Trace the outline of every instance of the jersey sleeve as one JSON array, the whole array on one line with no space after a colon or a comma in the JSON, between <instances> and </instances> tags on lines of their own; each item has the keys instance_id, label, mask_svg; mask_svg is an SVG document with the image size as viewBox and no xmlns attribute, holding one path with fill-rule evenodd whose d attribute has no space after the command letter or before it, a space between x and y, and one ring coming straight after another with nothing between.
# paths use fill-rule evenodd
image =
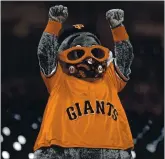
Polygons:
<instances>
[{"instance_id":1,"label":"jersey sleeve","mask_svg":"<svg viewBox=\"0 0 165 159\"><path fill-rule=\"evenodd\" d=\"M124 76L121 72L117 65L116 66L116 62L115 58L113 58L112 52L110 52L110 56L108 60L108 65L106 73L108 78L108 81L113 83L115 88L116 88L117 92L119 92L123 90L123 89L126 85L129 79Z\"/></svg>"},{"instance_id":2,"label":"jersey sleeve","mask_svg":"<svg viewBox=\"0 0 165 159\"><path fill-rule=\"evenodd\" d=\"M55 88L57 90L60 86L60 85L64 78L63 77L63 72L61 67L59 63L58 62L56 72L51 76L50 77L46 77L41 71L41 74L42 78L46 86L49 93L50 95L51 93Z\"/></svg>"}]
</instances>

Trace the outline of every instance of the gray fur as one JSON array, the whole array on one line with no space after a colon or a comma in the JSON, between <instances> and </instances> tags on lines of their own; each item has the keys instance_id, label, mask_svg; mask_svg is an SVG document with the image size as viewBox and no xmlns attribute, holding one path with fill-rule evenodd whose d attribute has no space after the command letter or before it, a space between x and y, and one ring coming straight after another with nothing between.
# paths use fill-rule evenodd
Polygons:
<instances>
[{"instance_id":1,"label":"gray fur","mask_svg":"<svg viewBox=\"0 0 165 159\"><path fill-rule=\"evenodd\" d=\"M95 40L95 39L91 37L89 38L90 37L86 37L90 35L96 37L94 38L98 38L93 34L88 32L80 32L82 33L78 32L80 33L75 33L66 38L61 44L58 50L58 53L60 53L65 50L73 46L80 45L79 43L81 43L82 46L91 46L93 44L98 44ZM68 46L68 41L73 37L77 35L82 35L79 37L75 38L71 44L72 45ZM89 44L86 43L88 42L84 40L88 39ZM84 43L84 44L82 43L83 41ZM81 40L80 38L81 37Z\"/></svg>"},{"instance_id":2,"label":"gray fur","mask_svg":"<svg viewBox=\"0 0 165 159\"><path fill-rule=\"evenodd\" d=\"M58 5L51 7L49 10L49 20L54 20L58 22L62 23L67 19L68 15L68 11L67 7L66 7L62 5Z\"/></svg>"},{"instance_id":3,"label":"gray fur","mask_svg":"<svg viewBox=\"0 0 165 159\"><path fill-rule=\"evenodd\" d=\"M116 59L117 65L119 68L119 69L124 76L128 78L129 78L129 74L131 73L130 65L131 66L134 56L133 52L133 48L129 40L123 40L125 41L115 42L115 50L114 48Z\"/></svg>"},{"instance_id":4,"label":"gray fur","mask_svg":"<svg viewBox=\"0 0 165 159\"><path fill-rule=\"evenodd\" d=\"M82 46L83 47L88 47L94 45L98 45L98 44L94 38L89 36L83 35L85 34L80 34L80 36L75 38L73 42L72 42L70 46L72 47L78 45Z\"/></svg>"},{"instance_id":5,"label":"gray fur","mask_svg":"<svg viewBox=\"0 0 165 159\"><path fill-rule=\"evenodd\" d=\"M55 72L57 63L57 52L58 46L57 37L54 35L44 32L39 43L38 50L37 54L38 56L40 68L42 72L45 76L49 76L53 74Z\"/></svg>"},{"instance_id":6,"label":"gray fur","mask_svg":"<svg viewBox=\"0 0 165 159\"><path fill-rule=\"evenodd\" d=\"M34 155L34 159L132 159L132 156L130 152L122 150L116 150L106 149L82 148L53 148L49 147L51 148L45 148L44 150L40 149L35 152Z\"/></svg>"},{"instance_id":7,"label":"gray fur","mask_svg":"<svg viewBox=\"0 0 165 159\"><path fill-rule=\"evenodd\" d=\"M111 28L114 28L120 25L121 25L124 20L124 11L120 9L112 9L106 12L106 19L107 19L109 24Z\"/></svg>"}]
</instances>

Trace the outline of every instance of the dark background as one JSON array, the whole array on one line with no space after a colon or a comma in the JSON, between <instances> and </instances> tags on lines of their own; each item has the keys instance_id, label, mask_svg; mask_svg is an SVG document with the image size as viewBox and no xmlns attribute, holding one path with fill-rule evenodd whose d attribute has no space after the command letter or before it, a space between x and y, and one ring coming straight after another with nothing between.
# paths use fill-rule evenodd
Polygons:
<instances>
[{"instance_id":1,"label":"dark background","mask_svg":"<svg viewBox=\"0 0 165 159\"><path fill-rule=\"evenodd\" d=\"M32 149L39 130L44 109L47 101L48 95L46 88L40 76L37 54L37 47L41 36L47 22L47 18L49 7L58 4L67 5L69 12L69 16L65 24L88 23L96 29L100 35L103 45L110 48L113 52L113 42L111 32L105 17L106 10L119 8L125 10L125 25L134 49L134 53L135 57L131 68L132 70L131 79L125 88L120 94L121 99L127 114L135 142L135 151L137 159L164 159L164 134L162 140L158 142L155 153L147 149L147 144L150 144L159 138L164 127L163 119L164 115L164 66L164 2L155 1L151 2L115 2L1 2L1 41L2 58L1 71L1 84L2 88L1 92L2 104L2 129L7 126L12 133L7 137L3 132L1 137L2 151L8 151L11 159L28 159L28 154L32 152ZM13 144L17 139L18 135L23 135L27 141L25 145L22 145L22 151L14 151ZM35 129L34 122L37 126Z\"/></svg>"}]
</instances>

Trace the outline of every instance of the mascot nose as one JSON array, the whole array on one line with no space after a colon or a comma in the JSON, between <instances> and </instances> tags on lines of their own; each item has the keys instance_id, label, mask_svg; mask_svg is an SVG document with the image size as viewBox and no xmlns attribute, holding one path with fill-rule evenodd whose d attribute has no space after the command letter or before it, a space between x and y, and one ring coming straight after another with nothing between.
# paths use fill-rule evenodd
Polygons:
<instances>
[{"instance_id":1,"label":"mascot nose","mask_svg":"<svg viewBox=\"0 0 165 159\"><path fill-rule=\"evenodd\" d=\"M89 63L87 64L93 64L94 62L92 58L88 58L86 61Z\"/></svg>"}]
</instances>

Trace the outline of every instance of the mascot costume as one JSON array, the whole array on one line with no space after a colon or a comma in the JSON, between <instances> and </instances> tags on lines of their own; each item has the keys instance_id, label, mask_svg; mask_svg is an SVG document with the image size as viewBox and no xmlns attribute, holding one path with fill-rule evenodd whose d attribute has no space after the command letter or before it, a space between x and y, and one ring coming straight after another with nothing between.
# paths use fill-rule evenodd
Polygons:
<instances>
[{"instance_id":1,"label":"mascot costume","mask_svg":"<svg viewBox=\"0 0 165 159\"><path fill-rule=\"evenodd\" d=\"M132 136L126 115L119 98L118 94L125 86L129 80L130 68L134 56L133 53L133 49L123 23L124 19L124 11L120 9L113 9L106 12L106 18L112 32L115 47L114 48L114 54L107 48L102 45L98 36L89 28L82 24L77 24L65 29L62 25L68 16L68 8L61 5L60 5L49 8L49 20L41 38L38 48L38 55L41 75L49 93L49 98L45 109L40 131L34 146L34 158L37 159L131 159L131 150L134 146Z\"/></svg>"}]
</instances>

